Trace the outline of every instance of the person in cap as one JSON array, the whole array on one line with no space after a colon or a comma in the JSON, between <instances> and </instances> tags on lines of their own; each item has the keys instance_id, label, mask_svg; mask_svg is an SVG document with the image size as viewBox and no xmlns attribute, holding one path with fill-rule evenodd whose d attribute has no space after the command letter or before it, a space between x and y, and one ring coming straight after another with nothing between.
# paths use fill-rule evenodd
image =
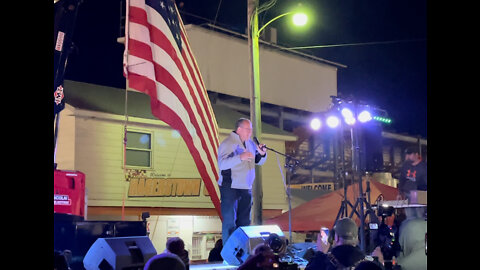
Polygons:
<instances>
[{"instance_id":1,"label":"person in cap","mask_svg":"<svg viewBox=\"0 0 480 270\"><path fill-rule=\"evenodd\" d=\"M400 173L398 189L399 189L399 195L404 199L409 199L410 191L413 190L420 190L427 191L427 165L425 161L423 161L421 156L419 153L418 147L410 147L405 150L405 161L401 168Z\"/></svg>"},{"instance_id":2,"label":"person in cap","mask_svg":"<svg viewBox=\"0 0 480 270\"><path fill-rule=\"evenodd\" d=\"M352 269L360 262L365 259L365 254L358 246L358 227L354 221L351 218L345 217L338 220L330 233L334 233L334 238L333 247L330 252L325 253L322 251L317 251L306 266L305 270L314 270L347 269Z\"/></svg>"}]
</instances>

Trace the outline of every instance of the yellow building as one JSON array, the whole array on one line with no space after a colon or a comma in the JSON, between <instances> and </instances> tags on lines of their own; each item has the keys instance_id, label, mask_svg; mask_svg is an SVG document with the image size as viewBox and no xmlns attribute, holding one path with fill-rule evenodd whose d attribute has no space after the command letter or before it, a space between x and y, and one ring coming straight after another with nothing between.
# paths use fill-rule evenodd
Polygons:
<instances>
[{"instance_id":1,"label":"yellow building","mask_svg":"<svg viewBox=\"0 0 480 270\"><path fill-rule=\"evenodd\" d=\"M158 252L163 251L168 236L180 236L184 240L193 260L206 258L216 239L221 236L221 223L185 143L178 133L151 114L149 97L141 92L128 91L127 100L127 108L128 122L125 116L125 89L121 89L71 81L65 81L66 97L66 105L60 116L55 161L59 170L78 170L86 174L87 210L86 220L141 220L142 212L149 212L148 227L152 241ZM283 156L270 153L267 162L261 167L263 186L263 219L273 217L288 209L288 204L281 172L285 161ZM280 152L285 153L285 141L295 141L296 137L291 133L279 129L263 122L263 143ZM212 104L219 128L220 141L233 130L235 121L241 117L248 117L221 105ZM125 161L123 141L125 124L127 128L127 148Z\"/></svg>"}]
</instances>

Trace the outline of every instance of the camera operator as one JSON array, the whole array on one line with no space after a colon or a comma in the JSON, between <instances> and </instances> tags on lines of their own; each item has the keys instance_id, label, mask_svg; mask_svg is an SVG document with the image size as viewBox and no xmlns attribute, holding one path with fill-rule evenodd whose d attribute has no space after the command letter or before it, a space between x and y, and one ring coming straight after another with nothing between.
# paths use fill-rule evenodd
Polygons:
<instances>
[{"instance_id":1,"label":"camera operator","mask_svg":"<svg viewBox=\"0 0 480 270\"><path fill-rule=\"evenodd\" d=\"M366 230L367 251L375 247L371 255L375 259L376 259L383 265L386 270L400 269L398 265L395 265L394 257L398 257L398 255L401 250L398 239L399 233L398 234L400 224L404 219L402 212L397 212L392 226L387 225L385 221L387 218L392 216L395 212L395 207L381 204L378 207L377 216L381 217L381 222L375 218L370 220L370 223Z\"/></svg>"},{"instance_id":2,"label":"camera operator","mask_svg":"<svg viewBox=\"0 0 480 270\"><path fill-rule=\"evenodd\" d=\"M358 246L358 227L352 219L345 217L346 218L339 219L332 230L335 233L333 247L330 252L326 253L322 252L329 248L323 249L326 247L318 247L318 250L314 255L306 266L305 270L312 270L335 269L353 267L359 262L365 259L365 254Z\"/></svg>"},{"instance_id":3,"label":"camera operator","mask_svg":"<svg viewBox=\"0 0 480 270\"><path fill-rule=\"evenodd\" d=\"M402 223L399 229L399 243L402 249L397 259L402 270L423 270L427 268L427 257L425 251L425 237L427 230L427 222L424 217L425 211L425 207L407 207L405 210L406 218Z\"/></svg>"}]
</instances>

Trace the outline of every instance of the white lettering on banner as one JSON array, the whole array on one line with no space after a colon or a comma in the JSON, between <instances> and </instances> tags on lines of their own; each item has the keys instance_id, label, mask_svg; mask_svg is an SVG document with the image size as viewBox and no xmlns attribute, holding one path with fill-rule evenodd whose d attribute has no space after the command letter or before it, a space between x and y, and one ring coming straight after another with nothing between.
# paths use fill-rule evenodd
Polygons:
<instances>
[{"instance_id":1,"label":"white lettering on banner","mask_svg":"<svg viewBox=\"0 0 480 270\"><path fill-rule=\"evenodd\" d=\"M326 183L310 184L303 184L291 185L291 188L295 189L312 190L320 190L329 191L334 190L334 184L330 182Z\"/></svg>"},{"instance_id":2,"label":"white lettering on banner","mask_svg":"<svg viewBox=\"0 0 480 270\"><path fill-rule=\"evenodd\" d=\"M71 200L68 195L64 195L54 194L54 205L71 205Z\"/></svg>"},{"instance_id":3,"label":"white lettering on banner","mask_svg":"<svg viewBox=\"0 0 480 270\"><path fill-rule=\"evenodd\" d=\"M55 46L55 50L60 51L61 53L63 46L63 45L65 34L64 32L59 31L57 37L57 41Z\"/></svg>"}]
</instances>

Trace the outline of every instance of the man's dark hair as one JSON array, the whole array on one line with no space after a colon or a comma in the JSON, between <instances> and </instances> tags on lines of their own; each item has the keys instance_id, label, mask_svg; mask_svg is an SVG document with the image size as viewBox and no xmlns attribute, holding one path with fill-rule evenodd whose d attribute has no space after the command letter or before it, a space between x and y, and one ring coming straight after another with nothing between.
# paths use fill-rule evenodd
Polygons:
<instances>
[{"instance_id":1,"label":"man's dark hair","mask_svg":"<svg viewBox=\"0 0 480 270\"><path fill-rule=\"evenodd\" d=\"M419 150L418 147L413 147L411 146L405 149L405 154L410 154L415 153L419 154Z\"/></svg>"}]
</instances>

